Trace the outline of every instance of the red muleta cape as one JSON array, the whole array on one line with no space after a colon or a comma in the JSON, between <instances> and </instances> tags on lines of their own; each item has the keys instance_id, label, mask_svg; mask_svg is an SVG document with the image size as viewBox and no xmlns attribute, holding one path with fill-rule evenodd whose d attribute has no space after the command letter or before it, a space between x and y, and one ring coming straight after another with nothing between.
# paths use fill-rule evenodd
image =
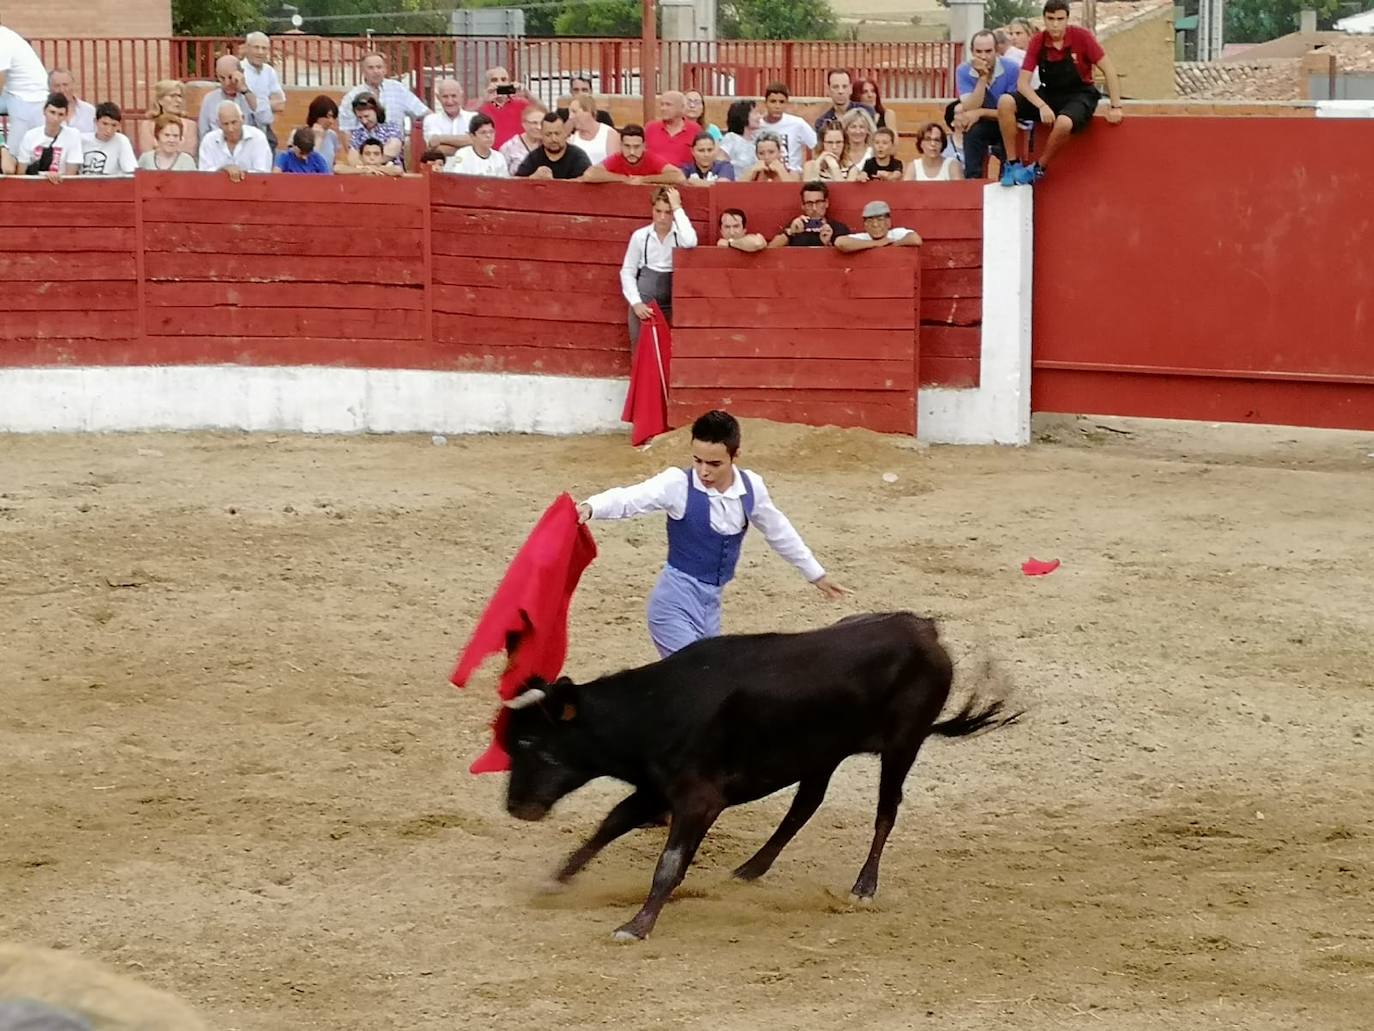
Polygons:
<instances>
[{"instance_id":1,"label":"red muleta cape","mask_svg":"<svg viewBox=\"0 0 1374 1031\"><path fill-rule=\"evenodd\" d=\"M498 688L502 701L513 698L527 679L536 675L551 681L560 674L567 650L567 618L571 599L584 569L597 556L596 544L588 528L577 521L576 503L564 493L546 510L511 563L460 658L450 680L460 689L484 659L503 648L509 657ZM508 712L504 707L497 712L491 746L469 768L473 774L509 770L509 757L503 743Z\"/></svg>"},{"instance_id":2,"label":"red muleta cape","mask_svg":"<svg viewBox=\"0 0 1374 1031\"><path fill-rule=\"evenodd\" d=\"M656 302L650 302L652 317L642 323L630 378L630 384L621 420L632 423L631 443L637 446L668 430L667 404L672 349L670 328Z\"/></svg>"}]
</instances>

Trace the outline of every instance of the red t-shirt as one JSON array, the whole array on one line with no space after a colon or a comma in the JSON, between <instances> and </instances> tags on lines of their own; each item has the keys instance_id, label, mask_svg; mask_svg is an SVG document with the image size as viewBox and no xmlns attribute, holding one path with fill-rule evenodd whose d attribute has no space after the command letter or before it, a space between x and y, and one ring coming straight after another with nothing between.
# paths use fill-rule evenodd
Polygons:
<instances>
[{"instance_id":1,"label":"red t-shirt","mask_svg":"<svg viewBox=\"0 0 1374 1031\"><path fill-rule=\"evenodd\" d=\"M495 147L499 148L510 139L522 131L521 117L529 102L522 97L512 96L506 103L498 107L490 102L486 102L479 107L479 112L491 118L495 129Z\"/></svg>"},{"instance_id":2,"label":"red t-shirt","mask_svg":"<svg viewBox=\"0 0 1374 1031\"><path fill-rule=\"evenodd\" d=\"M1063 60L1065 50L1071 49L1076 68L1083 84L1093 85L1093 66L1105 57L1105 52L1093 33L1079 26L1069 25L1066 29L1065 36L1059 47L1054 46L1044 31L1035 33L1028 44L1022 70L1037 71L1043 48L1047 62L1052 63Z\"/></svg>"},{"instance_id":3,"label":"red t-shirt","mask_svg":"<svg viewBox=\"0 0 1374 1031\"><path fill-rule=\"evenodd\" d=\"M657 156L669 164L680 166L690 163L693 159L692 150L693 139L703 130L694 122L684 119L681 131L675 135L669 135L662 120L652 122L645 126L645 141L649 153Z\"/></svg>"},{"instance_id":4,"label":"red t-shirt","mask_svg":"<svg viewBox=\"0 0 1374 1031\"><path fill-rule=\"evenodd\" d=\"M632 164L628 162L622 153L610 154L602 163L602 167L612 174L628 176L639 176L656 175L662 172L668 166L668 162L651 151L646 151L638 163Z\"/></svg>"}]
</instances>

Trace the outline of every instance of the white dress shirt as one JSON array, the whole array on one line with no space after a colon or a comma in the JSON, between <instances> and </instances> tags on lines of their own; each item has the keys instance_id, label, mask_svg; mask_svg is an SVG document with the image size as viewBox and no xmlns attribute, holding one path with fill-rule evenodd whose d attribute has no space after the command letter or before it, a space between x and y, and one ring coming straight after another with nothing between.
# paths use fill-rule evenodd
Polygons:
<instances>
[{"instance_id":1,"label":"white dress shirt","mask_svg":"<svg viewBox=\"0 0 1374 1031\"><path fill-rule=\"evenodd\" d=\"M222 129L214 129L203 137L200 144L198 166L201 171L219 171L232 164L248 172L271 173L273 161L271 149L262 130L245 125L242 129L243 136L237 145L231 149L226 142Z\"/></svg>"},{"instance_id":2,"label":"white dress shirt","mask_svg":"<svg viewBox=\"0 0 1374 1031\"><path fill-rule=\"evenodd\" d=\"M259 127L273 124L276 115L271 106L271 95L284 92L279 77L274 67L265 62L260 69L256 69L249 60L243 59L241 63L241 69L247 89L254 94L256 102L255 120Z\"/></svg>"},{"instance_id":3,"label":"white dress shirt","mask_svg":"<svg viewBox=\"0 0 1374 1031\"><path fill-rule=\"evenodd\" d=\"M469 134L469 127L475 112L460 110L457 116L449 117L442 109L424 117L422 132L427 145L438 136L463 136Z\"/></svg>"},{"instance_id":4,"label":"white dress shirt","mask_svg":"<svg viewBox=\"0 0 1374 1031\"><path fill-rule=\"evenodd\" d=\"M746 472L753 487L754 498L751 524L758 529L773 550L802 573L810 583L824 576L825 572L788 519L773 503L763 480L758 474L737 467L731 485L723 492L705 488L694 469L690 474L693 489L706 491L710 510L710 526L718 534L731 535L741 532L745 524L743 499L744 483L740 472ZM652 478L630 486L612 488L587 499L593 518L608 520L622 519L655 512L666 512L669 518L680 519L685 516L688 497L688 474L681 468L670 468Z\"/></svg>"},{"instance_id":5,"label":"white dress shirt","mask_svg":"<svg viewBox=\"0 0 1374 1031\"><path fill-rule=\"evenodd\" d=\"M696 232L684 209L678 208L673 215L673 228L665 238L660 240L652 224L636 230L631 236L620 273L622 292L629 305L639 304L642 300L637 284L638 270L646 267L659 272L673 272L673 251L678 247L695 248L698 241Z\"/></svg>"}]
</instances>

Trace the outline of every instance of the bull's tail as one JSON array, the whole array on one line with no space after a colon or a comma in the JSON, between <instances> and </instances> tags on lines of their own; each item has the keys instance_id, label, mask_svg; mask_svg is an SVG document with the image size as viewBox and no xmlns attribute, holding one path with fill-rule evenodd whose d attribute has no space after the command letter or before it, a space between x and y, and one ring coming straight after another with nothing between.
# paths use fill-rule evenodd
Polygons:
<instances>
[{"instance_id":1,"label":"bull's tail","mask_svg":"<svg viewBox=\"0 0 1374 1031\"><path fill-rule=\"evenodd\" d=\"M945 719L937 721L931 728L931 733L947 737L962 737L1014 724L1024 713L1024 709L1007 714L1006 700L1000 699L985 701L976 696L971 696L960 711Z\"/></svg>"}]
</instances>

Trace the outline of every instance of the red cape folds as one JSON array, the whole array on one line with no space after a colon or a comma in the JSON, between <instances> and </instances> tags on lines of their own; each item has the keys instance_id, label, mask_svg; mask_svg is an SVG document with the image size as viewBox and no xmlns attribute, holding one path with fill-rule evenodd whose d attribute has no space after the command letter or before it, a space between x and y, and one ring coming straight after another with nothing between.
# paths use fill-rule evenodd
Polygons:
<instances>
[{"instance_id":1,"label":"red cape folds","mask_svg":"<svg viewBox=\"0 0 1374 1031\"><path fill-rule=\"evenodd\" d=\"M578 524L575 501L564 493L546 510L514 558L459 659L451 681L461 688L483 660L503 648L508 654L508 662L500 680L499 695L503 701L514 697L528 677L537 675L551 681L560 674L567 650L567 618L571 599L584 569L597 556L596 544L587 526ZM469 767L472 774L509 770L509 759L503 740L508 711L502 707L494 722L493 740L488 750Z\"/></svg>"},{"instance_id":2,"label":"red cape folds","mask_svg":"<svg viewBox=\"0 0 1374 1031\"><path fill-rule=\"evenodd\" d=\"M637 446L668 430L667 407L671 359L671 336L669 326L658 305L651 301L652 317L642 323L630 378L630 385L621 419L632 424L631 443Z\"/></svg>"}]
</instances>

